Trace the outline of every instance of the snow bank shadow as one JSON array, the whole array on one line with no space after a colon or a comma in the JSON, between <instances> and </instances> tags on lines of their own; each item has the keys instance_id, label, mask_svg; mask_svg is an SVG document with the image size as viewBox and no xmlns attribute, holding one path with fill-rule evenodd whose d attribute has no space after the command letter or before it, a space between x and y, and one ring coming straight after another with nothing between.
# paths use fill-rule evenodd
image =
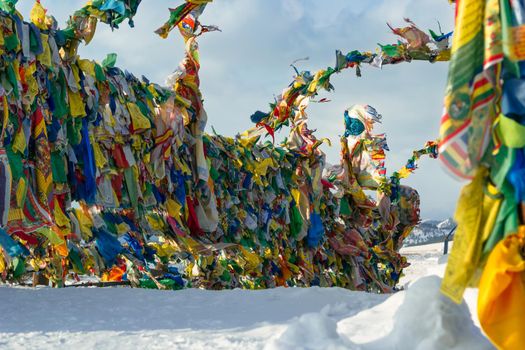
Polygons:
<instances>
[{"instance_id":1,"label":"snow bank shadow","mask_svg":"<svg viewBox=\"0 0 525 350\"><path fill-rule=\"evenodd\" d=\"M280 350L297 349L305 350L328 349L333 350L356 349L356 345L343 335L338 332L337 327L337 322L333 319L322 313L310 313L300 317L291 324L281 335L267 343L264 350Z\"/></svg>"},{"instance_id":2,"label":"snow bank shadow","mask_svg":"<svg viewBox=\"0 0 525 350\"><path fill-rule=\"evenodd\" d=\"M129 331L168 330L222 330L229 329L237 331L247 330L267 325L283 324L292 319L306 313L317 312L331 304L326 310L334 320L341 319L381 303L388 297L383 295L367 295L338 288L279 288L270 290L254 291L237 290L229 291L210 291L200 290L164 291L122 288L96 288L36 289L0 287L0 315L10 315L0 319L0 333L56 332Z\"/></svg>"},{"instance_id":3,"label":"snow bank shadow","mask_svg":"<svg viewBox=\"0 0 525 350\"><path fill-rule=\"evenodd\" d=\"M379 350L397 349L410 350L436 350L447 349L458 350L471 349L475 350L494 349L491 345L481 334L479 329L474 325L468 307L465 303L457 305L442 296L439 290L441 279L435 275L417 280L406 292L401 292L391 296L386 302L370 309L365 310L354 316L350 316L339 321L332 318L326 309L318 313L304 315L293 321L283 333L273 339L267 345L265 350L305 349L346 349Z\"/></svg>"},{"instance_id":4,"label":"snow bank shadow","mask_svg":"<svg viewBox=\"0 0 525 350\"><path fill-rule=\"evenodd\" d=\"M393 329L389 334L377 340L360 345L359 349L370 350L399 349L416 349L426 350L455 349L459 350L470 349L482 350L494 349L490 342L484 338L479 329L475 326L469 309L464 300L461 305L455 304L440 293L441 278L434 276L429 276L418 280L408 288L404 300L397 310L393 319Z\"/></svg>"}]
</instances>

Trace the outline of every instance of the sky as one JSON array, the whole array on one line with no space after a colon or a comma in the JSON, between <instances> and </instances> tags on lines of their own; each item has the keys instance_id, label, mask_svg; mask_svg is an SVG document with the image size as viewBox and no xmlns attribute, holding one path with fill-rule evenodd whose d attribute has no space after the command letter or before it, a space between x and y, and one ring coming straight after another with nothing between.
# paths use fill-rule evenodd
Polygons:
<instances>
[{"instance_id":1,"label":"sky","mask_svg":"<svg viewBox=\"0 0 525 350\"><path fill-rule=\"evenodd\" d=\"M223 32L206 33L200 40L201 72L201 86L208 115L208 131L213 127L220 134L233 136L252 126L249 116L257 110L267 111L269 105L292 80L294 72L289 65L297 59L308 56L309 60L297 63L298 70L315 70L335 65L335 50L376 50L378 44L395 43L397 39L386 26L387 21L395 27L404 26L403 18L409 18L424 30L431 29L438 30L438 20L445 32L453 30L453 7L445 0L214 0L201 18L201 23L218 25ZM339 135L344 134L343 111L354 104L368 104L374 106L383 116L383 123L375 131L387 133L390 151L387 155L387 166L390 173L403 166L413 150L421 148L427 140L437 139L447 72L447 63L411 62L382 68L363 67L361 79L350 69L331 78L336 92L322 93L331 103L312 104L308 110L310 129L317 129L317 138L327 137L332 140L332 147L323 146L328 162L334 164L339 162ZM125 21L119 29L112 32L108 26L99 24L96 35L90 45L79 49L81 57L102 60L109 53L118 53L117 65L139 76L144 75L152 81L163 84L166 76L175 70L183 55L183 44L176 32L163 40L152 32L169 18L168 7L174 8L183 1L171 0L143 0L135 19L135 28L130 28ZM452 178L445 172L438 161L425 158L420 163L420 169L402 183L417 188L421 196L421 215L423 219L442 219L452 216L460 189L463 184ZM84 4L86 0L40 0L63 28L69 15ZM18 10L28 18L33 0L19 0Z\"/></svg>"}]
</instances>

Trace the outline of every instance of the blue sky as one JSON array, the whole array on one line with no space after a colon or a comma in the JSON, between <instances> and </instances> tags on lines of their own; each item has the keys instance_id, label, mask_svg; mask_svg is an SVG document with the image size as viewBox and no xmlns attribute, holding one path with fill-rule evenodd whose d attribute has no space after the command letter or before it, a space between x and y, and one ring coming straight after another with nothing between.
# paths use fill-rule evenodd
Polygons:
<instances>
[{"instance_id":1,"label":"blue sky","mask_svg":"<svg viewBox=\"0 0 525 350\"><path fill-rule=\"evenodd\" d=\"M313 71L335 65L335 50L375 50L378 43L393 43L397 40L386 25L403 26L403 17L408 17L424 29L437 29L437 20L441 23L444 31L453 30L453 7L444 0L217 0L209 6L201 19L202 23L219 25L223 32L209 33L200 40L201 56L201 83L209 118L208 129L212 126L220 133L232 136L252 126L248 117L256 110L267 110L267 106L291 81L293 74L290 63L299 58L310 57L308 61L298 63L298 68ZM312 104L309 110L311 128L316 128L318 137L329 137L333 142L333 147L323 146L329 162L336 163L339 157L339 135L343 133L343 110L353 104L360 103L373 105L383 116L383 123L376 131L387 133L391 151L388 155L387 166L391 172L401 167L414 149L437 137L448 65L441 63L414 62L382 68L364 67L361 78L356 78L354 71L349 70L333 78L332 82L336 89L334 93L322 95L333 102L326 104ZM89 46L80 48L80 56L101 60L110 52L118 53L118 65L139 76L144 74L153 81L163 83L166 76L176 68L183 54L182 43L176 33L164 41L152 32L168 18L168 7L174 7L182 1L160 0L143 0L135 21L135 29L130 29L125 22L119 30L112 32L106 25L99 25L96 37ZM422 218L441 219L452 215L461 184L449 177L442 169L438 161L424 159L419 170L403 183L417 188L422 198ZM40 0L63 27L69 15L84 4L86 0ZM33 0L20 0L18 7L23 16L28 16Z\"/></svg>"}]
</instances>

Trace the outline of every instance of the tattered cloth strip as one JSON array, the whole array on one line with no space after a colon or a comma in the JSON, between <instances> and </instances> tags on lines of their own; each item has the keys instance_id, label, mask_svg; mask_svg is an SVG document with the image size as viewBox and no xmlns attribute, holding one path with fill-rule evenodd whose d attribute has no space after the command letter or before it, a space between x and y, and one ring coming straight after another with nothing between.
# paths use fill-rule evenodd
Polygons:
<instances>
[{"instance_id":1,"label":"tattered cloth strip","mask_svg":"<svg viewBox=\"0 0 525 350\"><path fill-rule=\"evenodd\" d=\"M161 27L154 32L166 39L169 33L169 32L179 25L190 13L194 12L202 13L202 12L207 4L212 2L214 0L187 0L186 3L181 5L174 9L170 9L170 17L168 21ZM187 26L190 26L192 30L196 27L195 21L186 23ZM194 17L198 17L198 13L197 15Z\"/></svg>"},{"instance_id":2,"label":"tattered cloth strip","mask_svg":"<svg viewBox=\"0 0 525 350\"><path fill-rule=\"evenodd\" d=\"M357 76L361 76L361 66L365 64L381 68L383 65L422 60L431 62L442 61L448 61L450 57L449 40L452 33L438 35L430 30L431 37L422 31L409 19L405 19L409 26L402 28L393 28L389 25L391 31L402 39L397 44L387 45L380 45L379 53L368 52L351 51L345 55L340 51L336 50L336 65L313 73L307 71L297 72L295 79L271 105L272 110L268 113L258 111L251 117L256 126L241 134L242 138L249 140L258 140L266 131L270 134L281 129L283 126L294 125L294 120L298 112L305 113L301 109L301 105L305 105L305 100L310 100L319 94L321 90L330 91L334 89L330 82L332 75L349 68L355 68Z\"/></svg>"}]
</instances>

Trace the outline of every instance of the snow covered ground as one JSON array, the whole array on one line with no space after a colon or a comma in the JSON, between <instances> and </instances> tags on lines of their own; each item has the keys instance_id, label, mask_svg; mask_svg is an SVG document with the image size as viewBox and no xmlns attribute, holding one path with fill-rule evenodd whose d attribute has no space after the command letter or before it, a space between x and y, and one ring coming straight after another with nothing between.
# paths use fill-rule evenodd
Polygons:
<instances>
[{"instance_id":1,"label":"snow covered ground","mask_svg":"<svg viewBox=\"0 0 525 350\"><path fill-rule=\"evenodd\" d=\"M375 295L335 288L279 289L259 291L205 291L201 290L159 291L123 288L96 289L92 288L40 289L0 287L0 349L114 349L271 349L493 349L476 328L475 307L476 292L470 289L466 295L466 302L460 306L449 303L439 295L439 285L444 269L441 244L406 248L404 252L412 264L407 270L402 282L406 290L392 295Z\"/></svg>"}]
</instances>

